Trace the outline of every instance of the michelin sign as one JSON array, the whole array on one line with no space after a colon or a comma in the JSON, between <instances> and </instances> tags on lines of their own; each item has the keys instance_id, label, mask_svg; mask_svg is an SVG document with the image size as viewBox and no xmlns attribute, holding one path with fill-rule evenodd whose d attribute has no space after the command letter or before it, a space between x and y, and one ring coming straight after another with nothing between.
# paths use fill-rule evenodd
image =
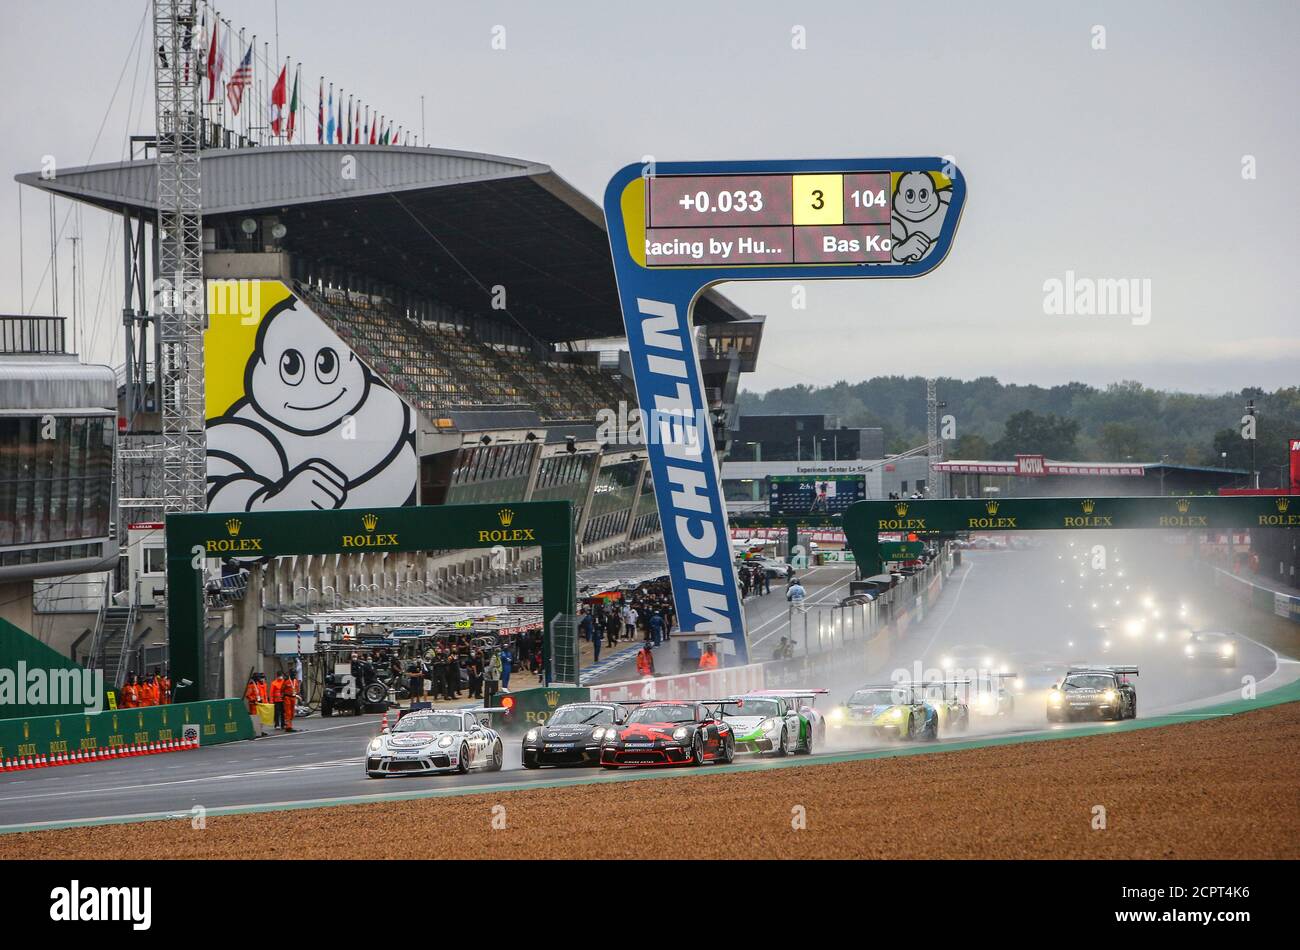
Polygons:
<instances>
[{"instance_id":1,"label":"michelin sign","mask_svg":"<svg viewBox=\"0 0 1300 950\"><path fill-rule=\"evenodd\" d=\"M938 158L634 164L621 169L608 184L603 203L679 623L683 631L711 632L723 641L727 665L749 662L748 645L715 449L691 315L695 300L707 287L726 280L819 279L921 276L941 264L951 246L965 200L965 180L950 160Z\"/></svg>"},{"instance_id":2,"label":"michelin sign","mask_svg":"<svg viewBox=\"0 0 1300 950\"><path fill-rule=\"evenodd\" d=\"M308 305L278 281L255 281L237 306L225 306L210 287L209 298L210 325L205 335L205 393L207 401L207 510L221 512L382 507L415 503L418 467L415 445L415 414Z\"/></svg>"}]
</instances>

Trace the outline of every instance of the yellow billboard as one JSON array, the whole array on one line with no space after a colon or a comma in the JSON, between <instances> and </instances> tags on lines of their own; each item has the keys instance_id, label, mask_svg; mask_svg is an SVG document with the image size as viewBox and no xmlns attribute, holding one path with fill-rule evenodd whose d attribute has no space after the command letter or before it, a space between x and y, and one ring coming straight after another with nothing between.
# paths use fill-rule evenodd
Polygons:
<instances>
[{"instance_id":1,"label":"yellow billboard","mask_svg":"<svg viewBox=\"0 0 1300 950\"><path fill-rule=\"evenodd\" d=\"M414 411L382 381L322 319L280 281L208 281L209 328L205 333L205 370L208 510L215 511L325 509L415 504L418 475Z\"/></svg>"}]
</instances>

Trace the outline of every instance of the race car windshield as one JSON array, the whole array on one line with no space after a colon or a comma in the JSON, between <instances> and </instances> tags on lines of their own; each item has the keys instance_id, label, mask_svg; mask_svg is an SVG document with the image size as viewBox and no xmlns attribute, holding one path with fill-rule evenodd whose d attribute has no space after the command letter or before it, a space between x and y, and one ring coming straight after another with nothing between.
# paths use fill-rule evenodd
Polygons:
<instances>
[{"instance_id":1,"label":"race car windshield","mask_svg":"<svg viewBox=\"0 0 1300 950\"><path fill-rule=\"evenodd\" d=\"M462 721L460 715L433 715L431 716L408 716L399 721L394 730L397 733L422 732L441 732L460 731L462 727Z\"/></svg>"},{"instance_id":2,"label":"race car windshield","mask_svg":"<svg viewBox=\"0 0 1300 950\"><path fill-rule=\"evenodd\" d=\"M746 699L739 701L724 702L720 704L723 717L747 717L752 716L771 717L779 715L779 706L776 701L760 699Z\"/></svg>"},{"instance_id":3,"label":"race car windshield","mask_svg":"<svg viewBox=\"0 0 1300 950\"><path fill-rule=\"evenodd\" d=\"M1114 687L1115 683L1113 677L1102 674L1082 674L1069 676L1065 679L1062 685L1062 689L1104 689Z\"/></svg>"},{"instance_id":4,"label":"race car windshield","mask_svg":"<svg viewBox=\"0 0 1300 950\"><path fill-rule=\"evenodd\" d=\"M870 706L891 705L906 702L907 698L905 691L888 689L857 690L850 699L850 704Z\"/></svg>"},{"instance_id":5,"label":"race car windshield","mask_svg":"<svg viewBox=\"0 0 1300 950\"><path fill-rule=\"evenodd\" d=\"M674 723L691 722L695 720L695 707L688 705L671 705L665 706L642 707L634 711L628 718L628 723Z\"/></svg>"},{"instance_id":6,"label":"race car windshield","mask_svg":"<svg viewBox=\"0 0 1300 950\"><path fill-rule=\"evenodd\" d=\"M613 722L613 710L605 707L580 706L560 709L548 719L547 725L567 725L608 724Z\"/></svg>"}]
</instances>

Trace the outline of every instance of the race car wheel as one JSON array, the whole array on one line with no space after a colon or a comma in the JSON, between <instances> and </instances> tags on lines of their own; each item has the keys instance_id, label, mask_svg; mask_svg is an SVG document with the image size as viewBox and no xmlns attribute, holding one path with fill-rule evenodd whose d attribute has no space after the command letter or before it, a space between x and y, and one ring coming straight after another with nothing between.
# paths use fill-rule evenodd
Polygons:
<instances>
[{"instance_id":1,"label":"race car wheel","mask_svg":"<svg viewBox=\"0 0 1300 950\"><path fill-rule=\"evenodd\" d=\"M730 764L734 761L735 753L734 739L729 737L723 741L723 749L719 761L723 764Z\"/></svg>"},{"instance_id":2,"label":"race car wheel","mask_svg":"<svg viewBox=\"0 0 1300 950\"><path fill-rule=\"evenodd\" d=\"M602 767L609 770L618 770L619 765L610 763L602 763Z\"/></svg>"},{"instance_id":3,"label":"race car wheel","mask_svg":"<svg viewBox=\"0 0 1300 950\"><path fill-rule=\"evenodd\" d=\"M460 774L466 774L469 770L470 766L469 751L467 745L462 744L458 760L457 771Z\"/></svg>"},{"instance_id":4,"label":"race car wheel","mask_svg":"<svg viewBox=\"0 0 1300 950\"><path fill-rule=\"evenodd\" d=\"M802 753L806 755L810 755L813 753L814 737L814 730L810 723L808 730L806 741Z\"/></svg>"},{"instance_id":5,"label":"race car wheel","mask_svg":"<svg viewBox=\"0 0 1300 950\"><path fill-rule=\"evenodd\" d=\"M937 715L934 720L926 726L923 735L927 741L937 741L939 737L939 723Z\"/></svg>"},{"instance_id":6,"label":"race car wheel","mask_svg":"<svg viewBox=\"0 0 1300 950\"><path fill-rule=\"evenodd\" d=\"M382 779L386 777L386 773L382 772L373 772L367 771L366 774L368 779Z\"/></svg>"},{"instance_id":7,"label":"race car wheel","mask_svg":"<svg viewBox=\"0 0 1300 950\"><path fill-rule=\"evenodd\" d=\"M692 744L691 764L694 766L702 766L704 763L704 750L702 738L698 732L696 732Z\"/></svg>"},{"instance_id":8,"label":"race car wheel","mask_svg":"<svg viewBox=\"0 0 1300 950\"><path fill-rule=\"evenodd\" d=\"M1137 713L1137 703L1136 696L1134 696L1131 704L1129 718L1136 719Z\"/></svg>"},{"instance_id":9,"label":"race car wheel","mask_svg":"<svg viewBox=\"0 0 1300 950\"><path fill-rule=\"evenodd\" d=\"M527 769L536 769L540 767L540 765L535 755L531 757L525 754L523 758L523 766Z\"/></svg>"},{"instance_id":10,"label":"race car wheel","mask_svg":"<svg viewBox=\"0 0 1300 950\"><path fill-rule=\"evenodd\" d=\"M487 771L500 771L503 765L504 754L503 753L503 747L501 741L498 739L493 747L491 755L491 761Z\"/></svg>"},{"instance_id":11,"label":"race car wheel","mask_svg":"<svg viewBox=\"0 0 1300 950\"><path fill-rule=\"evenodd\" d=\"M778 748L775 751L775 755L779 757L783 757L787 755L788 751L788 733L787 728L783 727Z\"/></svg>"},{"instance_id":12,"label":"race car wheel","mask_svg":"<svg viewBox=\"0 0 1300 950\"><path fill-rule=\"evenodd\" d=\"M369 683L362 692L362 699L366 705L377 705L385 702L387 692L381 683Z\"/></svg>"}]
</instances>

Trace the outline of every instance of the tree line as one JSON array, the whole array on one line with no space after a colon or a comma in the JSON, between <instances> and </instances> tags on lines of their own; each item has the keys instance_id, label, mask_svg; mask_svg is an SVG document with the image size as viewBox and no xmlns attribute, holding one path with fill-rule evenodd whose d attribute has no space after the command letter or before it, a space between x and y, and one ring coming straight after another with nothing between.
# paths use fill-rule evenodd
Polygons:
<instances>
[{"instance_id":1,"label":"tree line","mask_svg":"<svg viewBox=\"0 0 1300 950\"><path fill-rule=\"evenodd\" d=\"M957 439L946 443L946 457L965 459L1011 459L1017 452L1042 454L1058 460L1159 462L1250 469L1252 443L1242 438L1242 419L1248 399L1256 405L1256 462L1264 486L1277 485L1288 460L1289 438L1300 438L1300 386L1268 392L1255 388L1215 395L1163 391L1145 387L1138 381L1116 382L1100 388L1076 382L1049 387L1000 383L994 376L968 380L941 378L937 381L938 400L946 404L939 416L953 416ZM898 452L926 442L926 381L924 377L881 376L853 384L843 381L824 387L801 385L760 392L742 391L738 403L741 414L813 413L827 415L829 425L883 428L887 452Z\"/></svg>"}]
</instances>

